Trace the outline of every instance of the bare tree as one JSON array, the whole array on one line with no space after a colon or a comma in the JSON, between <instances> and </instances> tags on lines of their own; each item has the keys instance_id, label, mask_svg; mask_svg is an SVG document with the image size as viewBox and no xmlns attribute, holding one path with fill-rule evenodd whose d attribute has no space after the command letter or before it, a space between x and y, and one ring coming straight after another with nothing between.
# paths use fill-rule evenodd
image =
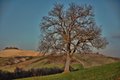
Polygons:
<instances>
[{"instance_id":1,"label":"bare tree","mask_svg":"<svg viewBox=\"0 0 120 80\"><path fill-rule=\"evenodd\" d=\"M62 4L55 4L53 9L48 13L48 16L44 16L40 25L41 29L41 30L43 34L40 44L39 48L41 52L48 53L55 53L64 54L66 57L66 61L65 65L64 72L68 72L70 71L69 66L70 68L70 63L72 58L75 53L80 53L93 50L91 49L94 48L98 48L96 49L104 48L108 43L104 37L103 37L101 33L101 29L96 23L94 17L94 15L92 7L89 5L80 5L82 6L72 3L71 2L68 9L65 9Z\"/></svg>"}]
</instances>

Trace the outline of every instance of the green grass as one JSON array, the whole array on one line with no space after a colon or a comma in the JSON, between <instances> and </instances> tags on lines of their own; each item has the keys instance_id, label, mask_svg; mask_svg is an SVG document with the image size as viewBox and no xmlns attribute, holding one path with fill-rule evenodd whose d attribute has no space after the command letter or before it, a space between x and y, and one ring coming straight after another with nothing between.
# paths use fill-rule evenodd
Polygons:
<instances>
[{"instance_id":1,"label":"green grass","mask_svg":"<svg viewBox=\"0 0 120 80\"><path fill-rule=\"evenodd\" d=\"M75 71L70 73L64 73L52 75L46 76L32 77L28 78L18 79L16 80L116 80L116 78L120 77L120 62L116 62L118 63L107 64L107 65L100 66L89 68L83 69L85 68L80 69L79 71Z\"/></svg>"}]
</instances>

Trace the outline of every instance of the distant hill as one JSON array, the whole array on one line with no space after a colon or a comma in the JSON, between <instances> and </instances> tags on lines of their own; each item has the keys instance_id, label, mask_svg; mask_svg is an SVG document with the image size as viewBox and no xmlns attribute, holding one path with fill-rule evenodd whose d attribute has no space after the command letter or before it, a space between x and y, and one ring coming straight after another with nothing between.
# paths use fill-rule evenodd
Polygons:
<instances>
[{"instance_id":1,"label":"distant hill","mask_svg":"<svg viewBox=\"0 0 120 80\"><path fill-rule=\"evenodd\" d=\"M26 50L12 49L3 49L5 50L1 50L0 53L0 57L10 57L23 56L36 56L40 55L39 52L34 51L30 50Z\"/></svg>"}]
</instances>

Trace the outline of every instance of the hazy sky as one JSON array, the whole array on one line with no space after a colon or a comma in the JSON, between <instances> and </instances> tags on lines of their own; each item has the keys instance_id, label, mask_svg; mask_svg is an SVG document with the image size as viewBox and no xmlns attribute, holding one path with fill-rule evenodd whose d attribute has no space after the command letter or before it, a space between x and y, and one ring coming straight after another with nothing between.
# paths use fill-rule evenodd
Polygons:
<instances>
[{"instance_id":1,"label":"hazy sky","mask_svg":"<svg viewBox=\"0 0 120 80\"><path fill-rule=\"evenodd\" d=\"M40 29L39 25L43 16L46 16L49 11L53 8L53 4L54 4L57 2L64 4L65 7L68 7L68 4L72 2L79 4L90 4L93 6L95 14L95 18L98 25L102 25L103 33L104 36L108 39L109 43L109 45L103 50L99 50L103 53L107 55L115 56L120 57L120 0L0 0L0 49L2 49L7 46L16 46L23 49L29 49L36 50L38 46L38 44L40 37Z\"/></svg>"}]
</instances>

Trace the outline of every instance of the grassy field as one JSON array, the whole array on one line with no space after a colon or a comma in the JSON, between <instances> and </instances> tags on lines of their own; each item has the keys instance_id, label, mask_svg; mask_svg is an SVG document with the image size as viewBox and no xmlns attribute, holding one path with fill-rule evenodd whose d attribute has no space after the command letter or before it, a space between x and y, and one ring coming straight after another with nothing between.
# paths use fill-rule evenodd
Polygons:
<instances>
[{"instance_id":1,"label":"grassy field","mask_svg":"<svg viewBox=\"0 0 120 80\"><path fill-rule=\"evenodd\" d=\"M47 76L33 77L28 78L18 79L16 80L117 80L118 78L119 76L120 78L120 62L116 62L118 63L106 64L108 65L99 66L88 68L83 69L83 68L77 71L76 71L69 73L64 73L52 75Z\"/></svg>"}]
</instances>

